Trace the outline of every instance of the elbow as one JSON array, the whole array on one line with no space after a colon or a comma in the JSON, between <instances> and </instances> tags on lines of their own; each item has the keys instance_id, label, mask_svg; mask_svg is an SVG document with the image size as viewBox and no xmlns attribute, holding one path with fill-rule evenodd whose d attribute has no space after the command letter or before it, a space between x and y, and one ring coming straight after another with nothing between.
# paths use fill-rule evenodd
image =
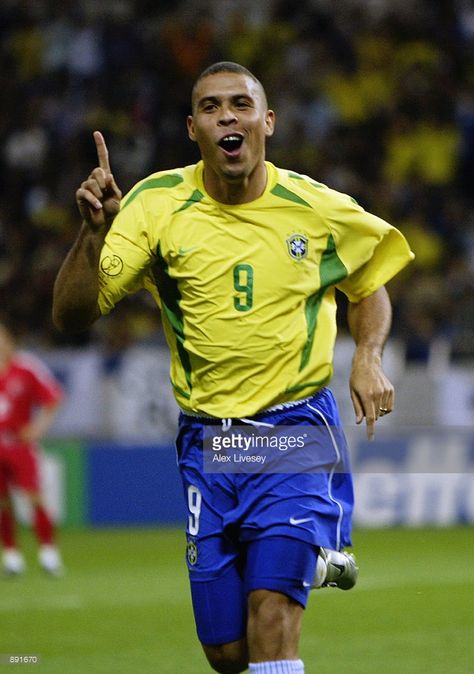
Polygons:
<instances>
[{"instance_id":1,"label":"elbow","mask_svg":"<svg viewBox=\"0 0 474 674\"><path fill-rule=\"evenodd\" d=\"M61 333L65 332L65 326L61 312L59 312L53 301L52 311L51 316L54 327Z\"/></svg>"},{"instance_id":2,"label":"elbow","mask_svg":"<svg viewBox=\"0 0 474 674\"><path fill-rule=\"evenodd\" d=\"M73 334L78 331L66 321L60 316L53 314L53 324L58 332L64 335Z\"/></svg>"},{"instance_id":3,"label":"elbow","mask_svg":"<svg viewBox=\"0 0 474 674\"><path fill-rule=\"evenodd\" d=\"M52 321L55 328L61 333L67 333L67 324L64 318L63 314L58 308L53 301L52 314Z\"/></svg>"},{"instance_id":4,"label":"elbow","mask_svg":"<svg viewBox=\"0 0 474 674\"><path fill-rule=\"evenodd\" d=\"M86 330L92 325L99 316L99 312L98 307L95 312L85 313L79 310L65 310L53 304L52 315L52 320L55 327L60 333L67 335L77 334Z\"/></svg>"},{"instance_id":5,"label":"elbow","mask_svg":"<svg viewBox=\"0 0 474 674\"><path fill-rule=\"evenodd\" d=\"M52 314L52 320L53 324L58 331L63 334L74 333L74 323L73 318L75 313L70 311L65 310L59 302L55 299L53 299Z\"/></svg>"},{"instance_id":6,"label":"elbow","mask_svg":"<svg viewBox=\"0 0 474 674\"><path fill-rule=\"evenodd\" d=\"M53 309L52 315L52 319L54 327L61 333L66 335L69 334L73 334L81 330L70 320L60 312Z\"/></svg>"}]
</instances>

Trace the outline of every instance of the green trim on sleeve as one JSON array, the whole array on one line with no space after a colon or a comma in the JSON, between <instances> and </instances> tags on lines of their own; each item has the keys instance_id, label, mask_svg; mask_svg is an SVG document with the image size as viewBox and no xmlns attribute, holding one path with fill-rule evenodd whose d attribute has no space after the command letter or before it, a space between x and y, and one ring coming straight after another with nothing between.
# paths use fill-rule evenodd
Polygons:
<instances>
[{"instance_id":1,"label":"green trim on sleeve","mask_svg":"<svg viewBox=\"0 0 474 674\"><path fill-rule=\"evenodd\" d=\"M174 214L185 210L191 206L200 202L204 198L204 194L198 189L196 189L183 205L179 208L174 211Z\"/></svg>"},{"instance_id":2,"label":"green trim on sleeve","mask_svg":"<svg viewBox=\"0 0 474 674\"><path fill-rule=\"evenodd\" d=\"M168 174L155 178L150 178L141 183L128 197L122 206L122 209L129 205L140 193L148 189L165 188L172 188L183 182L183 177L179 174Z\"/></svg>"},{"instance_id":3,"label":"green trim on sleeve","mask_svg":"<svg viewBox=\"0 0 474 674\"><path fill-rule=\"evenodd\" d=\"M289 170L288 174L289 178L303 181L307 182L313 186L319 188L325 188L326 186L322 183L318 182L313 179L298 173Z\"/></svg>"},{"instance_id":4,"label":"green trim on sleeve","mask_svg":"<svg viewBox=\"0 0 474 674\"><path fill-rule=\"evenodd\" d=\"M281 198L306 207L311 208L313 207L298 195L279 184L277 184L271 189L271 193L276 196Z\"/></svg>"},{"instance_id":5,"label":"green trim on sleeve","mask_svg":"<svg viewBox=\"0 0 474 674\"><path fill-rule=\"evenodd\" d=\"M293 171L288 171L288 176L293 179L300 180L304 180L304 177L300 174Z\"/></svg>"}]
</instances>

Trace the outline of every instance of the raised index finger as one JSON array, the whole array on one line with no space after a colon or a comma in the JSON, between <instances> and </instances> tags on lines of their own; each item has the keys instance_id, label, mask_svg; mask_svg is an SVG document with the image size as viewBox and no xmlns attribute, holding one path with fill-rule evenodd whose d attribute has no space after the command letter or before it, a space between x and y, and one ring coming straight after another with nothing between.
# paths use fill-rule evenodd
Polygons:
<instances>
[{"instance_id":1,"label":"raised index finger","mask_svg":"<svg viewBox=\"0 0 474 674\"><path fill-rule=\"evenodd\" d=\"M107 147L105 141L104 137L100 131L94 131L93 136L95 141L100 168L109 173L111 172L109 161L109 156Z\"/></svg>"}]
</instances>

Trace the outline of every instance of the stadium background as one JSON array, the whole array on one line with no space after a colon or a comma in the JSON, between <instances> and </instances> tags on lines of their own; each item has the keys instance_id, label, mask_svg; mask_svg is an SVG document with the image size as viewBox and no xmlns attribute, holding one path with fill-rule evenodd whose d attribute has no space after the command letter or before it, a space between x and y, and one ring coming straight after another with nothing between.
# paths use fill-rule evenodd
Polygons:
<instances>
[{"instance_id":1,"label":"stadium background","mask_svg":"<svg viewBox=\"0 0 474 674\"><path fill-rule=\"evenodd\" d=\"M375 443L366 443L363 429L354 427L346 381L351 352L342 301L334 383L353 450L357 492L356 543L367 570L365 590L347 605L347 598L321 599L327 614L334 604L347 614L342 628L354 653L352 665L339 665L343 672L468 672L474 654L462 639L470 623L467 616L474 578L468 563L474 515L474 222L472 182L474 163L474 6L469 0L431 2L410 0L309 0L296 3L276 0L112 1L107 3L34 0L2 0L0 14L0 305L14 319L22 346L43 356L65 384L68 397L44 448L43 475L50 507L62 529L69 576L53 590L33 574L21 585L0 587L0 622L9 619L9 629L0 633L0 654L38 649L46 663L43 671L206 672L193 647L192 622L185 608L172 625L189 647L190 657L156 666L154 657L168 652L157 632L149 659L123 646L124 668L113 662L114 640L109 639L107 656L95 654L74 588L74 577L89 598L108 588L106 564L117 565L126 614L144 607L136 621L149 620L150 596L169 612L186 590L179 535L172 532L184 516L172 444L176 413L167 378L167 357L158 317L146 295L127 301L88 332L71 339L56 333L49 317L54 276L78 229L74 192L95 161L91 132L99 127L107 138L115 176L124 191L148 172L196 161L196 149L186 138L184 122L193 78L211 61L227 59L244 63L262 79L277 117L277 132L269 145L269 158L353 195L364 207L393 223L408 236L417 260L388 287L394 304L394 328L384 359L397 388L397 412L380 422ZM411 607L427 634L416 623L419 656L394 666L384 660L383 653L399 653L414 634L394 628L416 593L429 586L424 563L436 574L436 587L447 585L446 604L430 597L445 619L432 628L427 604ZM393 604L402 585L412 591L396 610L378 649L360 646L352 621L383 611L384 597L372 594L371 582L387 587ZM71 632L84 635L84 646L65 654L51 634L69 634L63 611L75 612L70 623ZM48 628L42 641L18 641L15 626L25 629L37 611ZM129 599L140 575L150 581L154 572L170 589L162 595L138 591ZM338 660L337 640L325 643L333 661L314 657L323 672ZM145 572L133 549L155 563ZM423 561L417 542L435 558ZM327 624L315 622L315 632L326 634ZM302 642L312 660L310 635ZM378 559L387 567L385 577L375 563ZM426 653L436 652L425 671ZM182 573L178 586L171 570ZM29 515L17 501L24 521ZM439 658L440 638L446 659Z\"/></svg>"}]
</instances>

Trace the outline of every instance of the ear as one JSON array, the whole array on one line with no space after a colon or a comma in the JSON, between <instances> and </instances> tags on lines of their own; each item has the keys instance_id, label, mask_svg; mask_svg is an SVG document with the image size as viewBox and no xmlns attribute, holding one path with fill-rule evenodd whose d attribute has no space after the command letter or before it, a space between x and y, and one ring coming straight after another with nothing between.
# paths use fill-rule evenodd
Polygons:
<instances>
[{"instance_id":1,"label":"ear","mask_svg":"<svg viewBox=\"0 0 474 674\"><path fill-rule=\"evenodd\" d=\"M273 135L275 126L275 114L273 110L267 110L265 120L265 134L267 137L271 137Z\"/></svg>"},{"instance_id":2,"label":"ear","mask_svg":"<svg viewBox=\"0 0 474 674\"><path fill-rule=\"evenodd\" d=\"M189 138L193 141L197 141L196 140L194 129L193 117L190 114L187 118L187 124L188 134Z\"/></svg>"}]
</instances>

